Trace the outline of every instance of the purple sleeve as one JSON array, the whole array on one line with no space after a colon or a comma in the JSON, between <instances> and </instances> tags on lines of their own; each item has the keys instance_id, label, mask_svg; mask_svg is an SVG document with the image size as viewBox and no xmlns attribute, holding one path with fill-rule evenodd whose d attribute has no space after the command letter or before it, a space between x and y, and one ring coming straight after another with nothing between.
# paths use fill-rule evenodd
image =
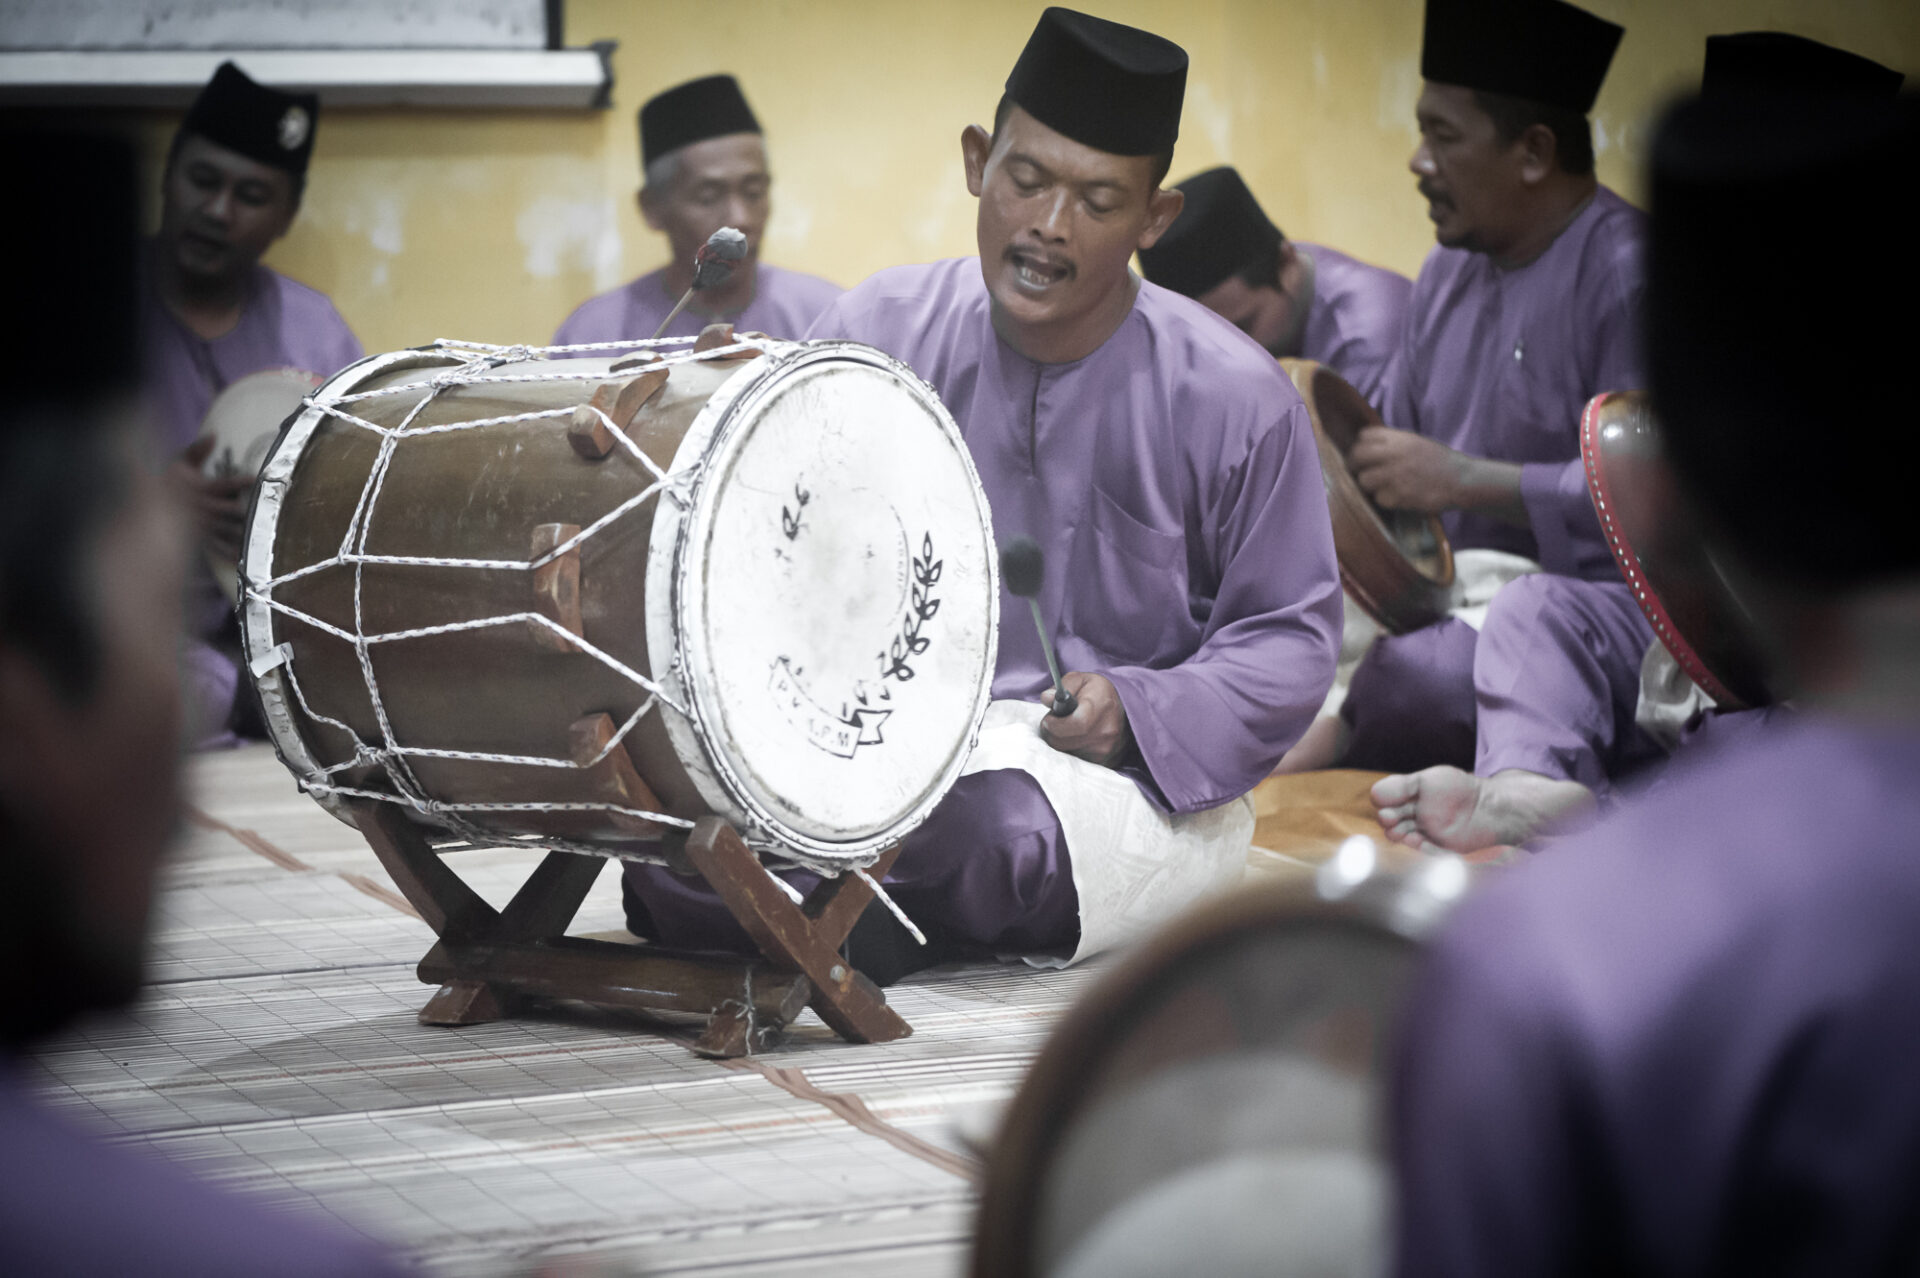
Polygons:
<instances>
[{"instance_id":1,"label":"purple sleeve","mask_svg":"<svg viewBox=\"0 0 1920 1278\"><path fill-rule=\"evenodd\" d=\"M1566 462L1522 464L1521 469L1521 495L1538 548L1538 561L1547 572L1593 580L1614 580L1619 572L1602 534L1587 484L1583 461L1578 457Z\"/></svg>"},{"instance_id":2,"label":"purple sleeve","mask_svg":"<svg viewBox=\"0 0 1920 1278\"><path fill-rule=\"evenodd\" d=\"M1409 994L1401 1026L1390 1093L1390 1126L1396 1192L1395 1271L1401 1278L1519 1278L1568 1272L1572 1267L1568 1236L1579 1194L1574 1166L1576 1141L1550 1002L1531 987L1525 939L1492 926L1486 898L1470 903L1425 960Z\"/></svg>"},{"instance_id":3,"label":"purple sleeve","mask_svg":"<svg viewBox=\"0 0 1920 1278\"><path fill-rule=\"evenodd\" d=\"M1221 486L1214 508L1203 515L1212 540L1207 549L1219 583L1198 651L1171 669L1124 667L1102 671L1119 692L1147 771L1165 806L1179 814L1215 806L1251 790L1310 725L1332 683L1342 627L1342 601L1324 486L1305 407L1295 402L1278 429L1265 432Z\"/></svg>"},{"instance_id":4,"label":"purple sleeve","mask_svg":"<svg viewBox=\"0 0 1920 1278\"><path fill-rule=\"evenodd\" d=\"M857 331L857 326L849 313L857 307L852 292L841 292L826 304L805 332L805 340L864 340Z\"/></svg>"}]
</instances>

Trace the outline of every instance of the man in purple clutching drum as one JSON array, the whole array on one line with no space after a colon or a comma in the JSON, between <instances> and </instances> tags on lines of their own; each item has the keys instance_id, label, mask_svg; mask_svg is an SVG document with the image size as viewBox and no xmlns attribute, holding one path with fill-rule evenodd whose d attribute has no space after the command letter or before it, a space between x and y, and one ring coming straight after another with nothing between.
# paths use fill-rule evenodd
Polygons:
<instances>
[{"instance_id":1,"label":"man in purple clutching drum","mask_svg":"<svg viewBox=\"0 0 1920 1278\"><path fill-rule=\"evenodd\" d=\"M1610 704L1560 713L1567 698L1585 698L1617 665L1631 683L1652 635L1613 563L1588 497L1578 444L1581 410L1597 392L1643 389L1638 321L1644 216L1596 180L1588 118L1623 30L1560 0L1428 0L1417 119L1422 139L1410 162L1438 239L1415 284L1403 341L1388 379L1382 426L1364 432L1349 457L1361 486L1384 507L1440 513L1456 554L1464 607L1432 626L1377 639L1355 671L1337 718L1323 719L1287 767L1348 766L1403 772L1441 764L1566 778L1571 758L1593 763L1593 784L1659 752L1635 736L1595 739L1612 717ZM1488 700L1525 708L1516 734L1489 733Z\"/></svg>"},{"instance_id":2,"label":"man in purple clutching drum","mask_svg":"<svg viewBox=\"0 0 1920 1278\"><path fill-rule=\"evenodd\" d=\"M886 876L887 889L933 941L918 949L887 913L871 907L848 943L852 961L880 981L944 958L983 953L1071 961L1133 939L1205 891L1239 881L1254 821L1246 795L1307 726L1331 683L1342 614L1330 523L1311 427L1300 399L1269 354L1205 307L1132 276L1129 257L1164 232L1182 199L1161 187L1176 138L1188 62L1181 48L1147 32L1055 7L1045 11L1007 82L992 132L970 125L961 138L967 185L979 201L979 257L884 270L837 301L807 336L861 340L897 356L935 386L966 439L1003 545L1024 534L1045 551L1039 610L1055 632L1075 710L1052 718L1049 672L1027 603L1003 592L994 703L967 771ZM655 867L628 867L629 905L635 931L674 944L747 944L707 891Z\"/></svg>"},{"instance_id":3,"label":"man in purple clutching drum","mask_svg":"<svg viewBox=\"0 0 1920 1278\"><path fill-rule=\"evenodd\" d=\"M1373 790L1383 825L1393 837L1415 846L1436 845L1463 852L1525 840L1590 813L1621 770L1713 735L1752 730L1780 711L1772 707L1725 715L1682 674L1659 642L1644 643L1644 660L1633 660L1628 627L1617 620L1599 631L1620 636L1613 645L1595 644L1595 619L1613 615L1627 588L1620 582L1540 577L1514 583L1500 593L1489 612L1473 661L1479 752L1473 772L1444 763L1382 781ZM1784 32L1751 32L1708 37L1702 77L1703 95L1792 94L1809 98L1889 99L1899 92L1901 74L1856 54Z\"/></svg>"},{"instance_id":4,"label":"man in purple clutching drum","mask_svg":"<svg viewBox=\"0 0 1920 1278\"><path fill-rule=\"evenodd\" d=\"M1142 270L1148 280L1195 299L1234 323L1276 357L1300 357L1327 365L1377 405L1388 366L1401 341L1411 283L1396 272L1367 264L1325 246L1288 240L1268 218L1236 169L1222 166L1202 172L1177 184L1185 200L1181 214L1156 244L1140 253Z\"/></svg>"},{"instance_id":5,"label":"man in purple clutching drum","mask_svg":"<svg viewBox=\"0 0 1920 1278\"><path fill-rule=\"evenodd\" d=\"M173 140L163 175L161 226L149 249L141 301L144 370L164 456L187 455L171 473L192 495L202 542L215 560L235 562L252 481L251 475L209 476L201 472L207 442L194 443L217 396L242 378L268 370L291 369L322 378L362 357L361 345L325 296L260 264L260 258L289 228L300 206L317 123L318 99L312 94L288 94L257 84L230 62L223 64L193 102ZM207 570L196 565L191 591L187 657L190 731L197 741L215 740L252 719L251 701L237 670L238 639L229 604Z\"/></svg>"},{"instance_id":6,"label":"man in purple clutching drum","mask_svg":"<svg viewBox=\"0 0 1920 1278\"><path fill-rule=\"evenodd\" d=\"M1780 362L1780 279L1760 263L1786 243L1841 243L1865 269L1812 270L1795 279L1791 307L1806 315L1867 318L1920 289L1920 244L1913 235L1913 174L1920 161L1920 101L1744 95L1691 100L1669 116L1653 140L1647 318L1650 380L1676 474L1711 531L1708 541L1799 692L1800 713L1739 741L1706 742L1673 765L1662 790L1489 885L1451 920L1410 989L1393 1090L1399 1273L1410 1276L1571 1274L1914 1274L1920 1262L1920 1100L1912 1065L1920 1049L1920 541L1912 534L1912 476L1920 465L1910 379L1911 321L1849 323L1843 369L1803 394ZM1848 442L1862 422L1903 424L1875 434L1870 466Z\"/></svg>"},{"instance_id":7,"label":"man in purple clutching drum","mask_svg":"<svg viewBox=\"0 0 1920 1278\"><path fill-rule=\"evenodd\" d=\"M689 289L696 253L720 227L736 227L747 236L747 258L723 284L698 294L661 336L693 336L709 323L732 322L740 331L758 331L778 338L797 339L842 290L824 279L763 264L758 257L770 213L771 180L761 127L733 75L712 75L677 86L646 101L639 114L643 186L637 199L645 224L668 237L669 264L582 304L562 323L553 340L556 346L650 338Z\"/></svg>"}]
</instances>

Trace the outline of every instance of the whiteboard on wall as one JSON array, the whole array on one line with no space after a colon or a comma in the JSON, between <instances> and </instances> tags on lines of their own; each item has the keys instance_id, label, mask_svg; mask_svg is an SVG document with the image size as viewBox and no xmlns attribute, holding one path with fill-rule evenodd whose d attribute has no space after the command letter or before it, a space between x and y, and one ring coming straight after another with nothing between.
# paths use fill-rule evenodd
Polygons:
<instances>
[{"instance_id":1,"label":"whiteboard on wall","mask_svg":"<svg viewBox=\"0 0 1920 1278\"><path fill-rule=\"evenodd\" d=\"M545 49L559 45L549 41L549 16L559 9L545 0L0 0L0 45L11 51L294 49Z\"/></svg>"},{"instance_id":2,"label":"whiteboard on wall","mask_svg":"<svg viewBox=\"0 0 1920 1278\"><path fill-rule=\"evenodd\" d=\"M610 42L573 50L562 47L561 0L0 0L0 104L184 107L221 62L230 58L258 80L287 90L316 92L326 106L553 108L606 107L611 100Z\"/></svg>"}]
</instances>

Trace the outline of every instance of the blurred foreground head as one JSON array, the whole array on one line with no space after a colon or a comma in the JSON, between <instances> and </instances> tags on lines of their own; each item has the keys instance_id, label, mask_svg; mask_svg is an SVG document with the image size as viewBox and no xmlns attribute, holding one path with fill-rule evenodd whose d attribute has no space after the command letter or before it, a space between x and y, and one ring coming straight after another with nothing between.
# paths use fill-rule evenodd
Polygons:
<instances>
[{"instance_id":1,"label":"blurred foreground head","mask_svg":"<svg viewBox=\"0 0 1920 1278\"><path fill-rule=\"evenodd\" d=\"M1747 574L1829 597L1920 575L1920 538L1913 534L1911 477L1920 466L1920 447L1908 372L1914 326L1903 310L1920 285L1920 237L1915 234L1916 163L1920 161L1920 104L1913 99L1872 100L1735 92L1683 102L1662 123L1653 157L1647 324L1652 390L1677 468ZM1797 246L1846 245L1845 257L1820 266L1796 267Z\"/></svg>"},{"instance_id":2,"label":"blurred foreground head","mask_svg":"<svg viewBox=\"0 0 1920 1278\"><path fill-rule=\"evenodd\" d=\"M183 555L181 519L151 468L140 464L134 305L137 203L132 151L120 140L77 134L0 131L0 164L63 193L61 200L10 200L1 214L9 242L28 247L13 267L14 300L3 320L8 361L0 382L0 959L8 976L0 1001L0 1044L14 1048L85 1010L124 1002L138 989L154 872L177 818L179 757L178 634Z\"/></svg>"}]
</instances>

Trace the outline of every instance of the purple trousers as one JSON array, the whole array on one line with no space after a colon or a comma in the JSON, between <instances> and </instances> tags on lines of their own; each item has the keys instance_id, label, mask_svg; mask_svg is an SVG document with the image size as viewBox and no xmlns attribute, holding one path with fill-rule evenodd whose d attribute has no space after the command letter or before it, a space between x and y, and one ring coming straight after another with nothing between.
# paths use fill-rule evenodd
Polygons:
<instances>
[{"instance_id":1,"label":"purple trousers","mask_svg":"<svg viewBox=\"0 0 1920 1278\"><path fill-rule=\"evenodd\" d=\"M1596 792L1663 756L1660 747L1635 724L1640 666L1653 634L1624 582L1593 582L1545 573L1519 577L1497 592L1480 633L1453 617L1406 635L1381 637L1355 672L1342 713L1354 733L1345 766L1401 772L1447 763L1486 776L1514 768L1581 783Z\"/></svg>"},{"instance_id":2,"label":"purple trousers","mask_svg":"<svg viewBox=\"0 0 1920 1278\"><path fill-rule=\"evenodd\" d=\"M888 893L943 954L1070 954L1079 939L1078 904L1065 839L1050 803L1034 778L1019 770L996 770L962 776L925 823L907 837L902 852L882 881ZM757 952L745 932L702 879L679 876L659 867L629 862L624 868L629 927L638 935L678 948ZM796 869L781 874L804 894L820 881L817 876Z\"/></svg>"}]
</instances>

